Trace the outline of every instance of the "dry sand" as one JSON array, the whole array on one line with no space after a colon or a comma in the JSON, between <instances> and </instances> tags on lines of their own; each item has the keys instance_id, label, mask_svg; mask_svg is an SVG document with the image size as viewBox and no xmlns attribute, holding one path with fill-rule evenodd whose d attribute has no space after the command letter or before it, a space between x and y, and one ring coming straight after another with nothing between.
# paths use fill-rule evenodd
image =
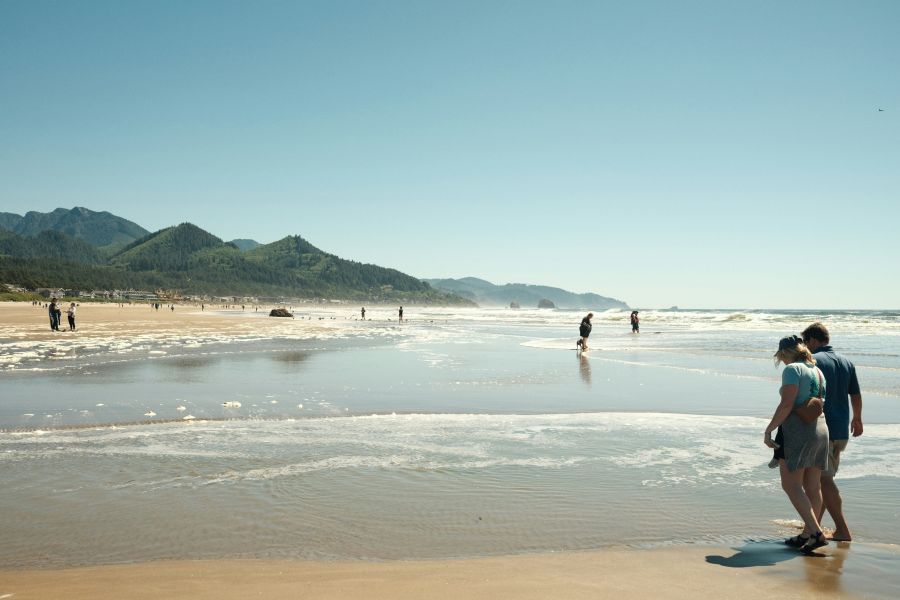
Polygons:
<instances>
[{"instance_id":1,"label":"dry sand","mask_svg":"<svg viewBox=\"0 0 900 600\"><path fill-rule=\"evenodd\" d=\"M219 334L240 336L250 334L275 335L286 327L307 326L311 328L330 326L331 322L315 320L305 322L300 318L303 307L295 308L296 319L266 317L270 309L261 307L258 313L250 305L245 309L223 309L208 305L205 310L193 305L177 305L174 311L162 304L158 311L145 304L120 305L109 303L84 303L77 306L75 335L82 337L102 337L129 336L137 333L176 333ZM60 340L73 333L67 331L66 309L69 303L60 303L62 314L60 328L64 331L54 332L50 330L47 309L20 302L0 302L0 337L35 340ZM325 311L314 305L310 305L308 310ZM344 312L349 313L352 309L347 308Z\"/></svg>"},{"instance_id":2,"label":"dry sand","mask_svg":"<svg viewBox=\"0 0 900 600\"><path fill-rule=\"evenodd\" d=\"M60 570L28 571L0 571L0 598L27 599L135 599L181 598L222 600L253 598L281 599L310 598L320 599L429 600L466 598L498 600L632 598L710 599L772 597L783 598L897 598L896 574L892 588L890 573L896 568L900 555L896 546L832 546L821 557L808 557L765 543L757 551L695 546L647 550L612 549L583 553L565 553L436 561L366 562L329 562L262 560L169 561Z\"/></svg>"}]
</instances>

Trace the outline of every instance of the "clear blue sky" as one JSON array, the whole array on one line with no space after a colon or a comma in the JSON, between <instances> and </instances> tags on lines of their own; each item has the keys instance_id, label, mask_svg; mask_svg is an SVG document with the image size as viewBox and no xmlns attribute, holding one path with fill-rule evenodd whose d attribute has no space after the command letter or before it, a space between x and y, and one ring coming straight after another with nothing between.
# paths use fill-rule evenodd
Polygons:
<instances>
[{"instance_id":1,"label":"clear blue sky","mask_svg":"<svg viewBox=\"0 0 900 600\"><path fill-rule=\"evenodd\" d=\"M293 233L342 257L393 267L419 277L481 277L498 283L527 282L615 296L634 306L737 307L900 308L900 233L900 1L653 2L393 1L376 2L28 1L0 1L0 211L20 213L77 206L110 211L154 230L188 220L226 240L242 236L267 243Z\"/></svg>"}]
</instances>

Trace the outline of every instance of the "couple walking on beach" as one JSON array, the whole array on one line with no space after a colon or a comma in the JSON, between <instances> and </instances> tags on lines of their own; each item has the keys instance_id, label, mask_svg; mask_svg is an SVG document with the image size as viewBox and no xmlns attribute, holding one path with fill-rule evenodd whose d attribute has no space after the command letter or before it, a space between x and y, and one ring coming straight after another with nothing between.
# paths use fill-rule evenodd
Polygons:
<instances>
[{"instance_id":1,"label":"couple walking on beach","mask_svg":"<svg viewBox=\"0 0 900 600\"><path fill-rule=\"evenodd\" d=\"M833 541L850 541L852 537L844 516L841 495L833 479L851 432L854 438L863 434L861 393L853 363L832 349L828 329L822 323L814 323L803 331L802 336L789 336L781 339L774 357L776 362L786 365L782 373L781 400L764 432L764 443L775 451L770 467L779 466L782 487L804 523L803 532L786 540L786 544L808 553L829 543L820 525L826 509L835 523ZM773 440L772 435L777 427L778 433Z\"/></svg>"}]
</instances>

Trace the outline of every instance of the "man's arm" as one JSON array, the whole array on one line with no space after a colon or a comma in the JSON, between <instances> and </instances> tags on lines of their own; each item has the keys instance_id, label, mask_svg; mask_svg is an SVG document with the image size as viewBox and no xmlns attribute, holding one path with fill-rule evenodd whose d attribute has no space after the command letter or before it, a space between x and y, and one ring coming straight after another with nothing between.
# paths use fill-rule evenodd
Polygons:
<instances>
[{"instance_id":1,"label":"man's arm","mask_svg":"<svg viewBox=\"0 0 900 600\"><path fill-rule=\"evenodd\" d=\"M862 402L861 391L858 380L855 365L851 365L848 392L850 399L853 414L851 422L851 430L853 437L857 437L863 434L862 411Z\"/></svg>"},{"instance_id":2,"label":"man's arm","mask_svg":"<svg viewBox=\"0 0 900 600\"><path fill-rule=\"evenodd\" d=\"M851 432L854 438L863 435L862 408L862 398L860 393L850 395L850 401L853 413L851 424Z\"/></svg>"}]
</instances>

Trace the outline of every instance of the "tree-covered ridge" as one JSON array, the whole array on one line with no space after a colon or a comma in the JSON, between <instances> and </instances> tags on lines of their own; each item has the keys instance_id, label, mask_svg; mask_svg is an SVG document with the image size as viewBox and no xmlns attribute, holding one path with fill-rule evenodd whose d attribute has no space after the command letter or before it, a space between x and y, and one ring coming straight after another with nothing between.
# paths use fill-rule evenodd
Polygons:
<instances>
[{"instance_id":1,"label":"tree-covered ridge","mask_svg":"<svg viewBox=\"0 0 900 600\"><path fill-rule=\"evenodd\" d=\"M96 265L106 263L106 256L92 245L56 231L44 231L32 237L25 237L8 231L0 230L0 256L26 258L44 258L62 261Z\"/></svg>"},{"instance_id":2,"label":"tree-covered ridge","mask_svg":"<svg viewBox=\"0 0 900 600\"><path fill-rule=\"evenodd\" d=\"M149 235L127 246L110 259L111 264L123 266L133 271L183 271L188 269L193 255L200 250L215 248L226 248L237 253L236 247L226 245L222 240L190 223L183 223L177 226L164 229Z\"/></svg>"},{"instance_id":3,"label":"tree-covered ridge","mask_svg":"<svg viewBox=\"0 0 900 600\"><path fill-rule=\"evenodd\" d=\"M251 250L246 251L244 255L247 259L257 263L264 263L286 269L306 268L311 270L321 270L321 266L317 269L321 257L328 255L299 236L288 236L273 243L259 246Z\"/></svg>"},{"instance_id":4,"label":"tree-covered ridge","mask_svg":"<svg viewBox=\"0 0 900 600\"><path fill-rule=\"evenodd\" d=\"M292 236L245 252L190 223L184 223L148 235L127 245L108 259L94 247L58 232L45 232L29 239L6 231L0 233L0 281L28 287L61 287L81 289L121 289L128 288L177 290L184 294L242 295L353 299L368 302L386 302L448 304L468 303L463 298L431 288L428 284L396 270L342 259L317 248L299 236Z\"/></svg>"},{"instance_id":5,"label":"tree-covered ridge","mask_svg":"<svg viewBox=\"0 0 900 600\"><path fill-rule=\"evenodd\" d=\"M304 273L315 276L321 283L333 286L349 286L364 289L378 288L388 285L396 291L421 292L429 290L430 286L420 280L393 269L343 259L320 250L299 236L289 236L271 244L260 246L243 254L250 260L259 264L265 264L296 272L305 279Z\"/></svg>"},{"instance_id":6,"label":"tree-covered ridge","mask_svg":"<svg viewBox=\"0 0 900 600\"><path fill-rule=\"evenodd\" d=\"M147 230L132 222L107 212L95 212L82 207L70 209L59 208L49 213L31 211L22 216L11 213L0 213L0 228L6 229L23 236L35 236L45 231L56 231L86 242L101 249L113 249L121 247L148 234Z\"/></svg>"},{"instance_id":7,"label":"tree-covered ridge","mask_svg":"<svg viewBox=\"0 0 900 600\"><path fill-rule=\"evenodd\" d=\"M24 218L20 215L12 213L0 212L0 231L5 230L10 231L14 231L14 227Z\"/></svg>"},{"instance_id":8,"label":"tree-covered ridge","mask_svg":"<svg viewBox=\"0 0 900 600\"><path fill-rule=\"evenodd\" d=\"M250 250L257 247L261 245L260 243L254 240L248 239L240 238L231 240L228 243L235 245L239 249L243 251Z\"/></svg>"}]
</instances>

